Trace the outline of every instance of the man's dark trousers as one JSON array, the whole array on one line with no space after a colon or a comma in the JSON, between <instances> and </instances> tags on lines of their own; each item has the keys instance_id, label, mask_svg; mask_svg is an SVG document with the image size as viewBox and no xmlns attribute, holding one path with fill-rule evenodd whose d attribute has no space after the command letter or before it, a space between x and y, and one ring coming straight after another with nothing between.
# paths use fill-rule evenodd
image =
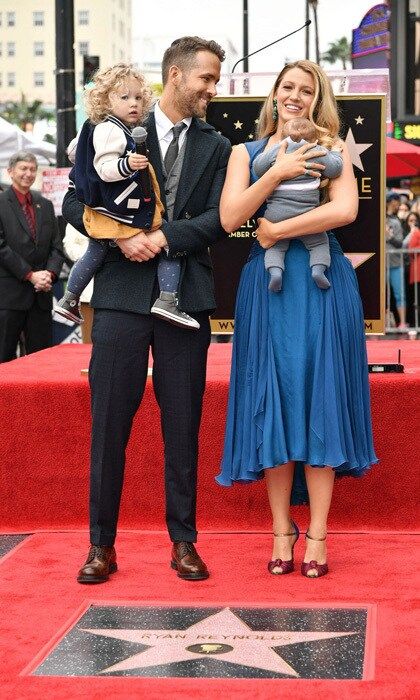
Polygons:
<instances>
[{"instance_id":1,"label":"man's dark trousers","mask_svg":"<svg viewBox=\"0 0 420 700\"><path fill-rule=\"evenodd\" d=\"M193 314L202 327L197 331L182 329L148 315L114 310L100 309L95 311L92 335L93 349L89 372L92 401L92 416L94 427L92 434L90 510L91 544L114 545L123 482L126 446L129 438L133 419L143 397L147 376L149 347L153 354L153 385L160 408L165 450L166 521L171 541L196 541L196 497L198 438L205 384L207 352L211 337L208 312ZM150 477L146 472L139 475L139 482ZM146 418L143 430L151 430Z\"/></svg>"}]
</instances>

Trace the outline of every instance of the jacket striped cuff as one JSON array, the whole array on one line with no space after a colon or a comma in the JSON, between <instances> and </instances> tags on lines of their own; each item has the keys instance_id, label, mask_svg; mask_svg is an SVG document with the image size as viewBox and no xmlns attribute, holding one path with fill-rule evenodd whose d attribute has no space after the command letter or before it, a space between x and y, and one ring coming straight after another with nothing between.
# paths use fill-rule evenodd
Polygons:
<instances>
[{"instance_id":1,"label":"jacket striped cuff","mask_svg":"<svg viewBox=\"0 0 420 700\"><path fill-rule=\"evenodd\" d=\"M131 168L128 163L128 160L129 156L125 156L127 157L119 158L117 164L118 170L122 177L129 177L135 170L131 169Z\"/></svg>"}]
</instances>

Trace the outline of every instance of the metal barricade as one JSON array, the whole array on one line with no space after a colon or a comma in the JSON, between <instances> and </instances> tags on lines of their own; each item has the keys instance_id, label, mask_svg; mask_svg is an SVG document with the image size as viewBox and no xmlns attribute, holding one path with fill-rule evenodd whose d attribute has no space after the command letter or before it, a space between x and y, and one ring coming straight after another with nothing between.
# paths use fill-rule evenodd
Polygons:
<instances>
[{"instance_id":1,"label":"metal barricade","mask_svg":"<svg viewBox=\"0 0 420 700\"><path fill-rule=\"evenodd\" d=\"M386 332L390 333L401 332L408 333L410 337L415 338L420 332L420 310L419 306L420 286L420 248L404 248L386 250ZM394 316L391 309L391 288L396 288L398 299L395 299L395 307L404 307L407 327L398 327L397 323L392 323ZM390 257L394 260L398 257L400 265L390 267Z\"/></svg>"}]
</instances>

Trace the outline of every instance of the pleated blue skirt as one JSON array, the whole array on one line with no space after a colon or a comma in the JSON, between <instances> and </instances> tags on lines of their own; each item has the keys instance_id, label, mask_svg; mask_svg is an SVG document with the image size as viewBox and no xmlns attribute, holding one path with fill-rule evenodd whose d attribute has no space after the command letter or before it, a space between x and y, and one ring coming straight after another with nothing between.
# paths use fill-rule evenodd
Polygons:
<instances>
[{"instance_id":1,"label":"pleated blue skirt","mask_svg":"<svg viewBox=\"0 0 420 700\"><path fill-rule=\"evenodd\" d=\"M377 459L373 447L368 376L363 314L356 276L350 261L345 257L335 237L330 234L331 266L327 273L331 286L327 291L319 289L311 277L308 252L299 240L293 240L286 255L283 289L277 293L268 291L269 276L264 267L264 250L255 242L242 273L237 296L230 386L223 458L220 473L216 478L219 484L227 486L235 482L252 482L262 478L265 469L296 460L292 503L306 503L308 499L303 468L304 464L333 467L337 476L361 476Z\"/></svg>"}]
</instances>

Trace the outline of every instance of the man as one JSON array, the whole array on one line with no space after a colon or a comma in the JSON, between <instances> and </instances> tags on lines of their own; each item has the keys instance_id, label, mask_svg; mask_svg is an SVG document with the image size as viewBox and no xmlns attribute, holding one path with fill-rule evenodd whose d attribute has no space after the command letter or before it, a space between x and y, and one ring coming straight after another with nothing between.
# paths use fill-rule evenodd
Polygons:
<instances>
[{"instance_id":1,"label":"man","mask_svg":"<svg viewBox=\"0 0 420 700\"><path fill-rule=\"evenodd\" d=\"M405 313L406 312L405 301L403 258L399 253L393 252L402 248L404 235L401 222L397 214L400 204L400 196L395 192L389 192L386 197L387 214L386 215L386 237L387 263L389 282L396 306L399 319L398 329L403 331L407 329Z\"/></svg>"},{"instance_id":2,"label":"man","mask_svg":"<svg viewBox=\"0 0 420 700\"><path fill-rule=\"evenodd\" d=\"M146 382L149 347L154 355L153 383L160 410L165 449L166 522L172 543L171 566L182 579L199 580L209 577L207 567L196 551L196 498L198 438L205 381L207 352L210 340L209 314L215 307L212 271L208 248L225 236L220 223L218 208L230 150L229 142L203 121L208 103L215 95L224 53L216 42L193 37L185 37L174 42L163 55L163 94L145 124L148 134L149 158L157 175L166 212L161 229L147 235L140 233L110 249L102 269L96 274L92 304L94 308L93 349L89 373L92 399L92 436L90 502L90 528L91 546L87 560L77 576L80 583L101 583L117 570L114 545L123 477L125 453L133 418L141 402ZM158 254L167 246L169 257L181 259L182 265L178 307L195 318L201 327L193 331L177 327L150 314L150 309L159 294L156 276ZM74 191L68 190L63 203L63 215L82 232L82 207L75 199Z\"/></svg>"},{"instance_id":3,"label":"man","mask_svg":"<svg viewBox=\"0 0 420 700\"><path fill-rule=\"evenodd\" d=\"M52 346L52 286L54 279L58 277L64 260L60 235L52 203L38 193L30 191L37 174L37 160L31 152L21 151L10 157L8 170L12 183L10 188L0 194L0 362L14 360L19 337L23 331L26 354Z\"/></svg>"}]
</instances>

